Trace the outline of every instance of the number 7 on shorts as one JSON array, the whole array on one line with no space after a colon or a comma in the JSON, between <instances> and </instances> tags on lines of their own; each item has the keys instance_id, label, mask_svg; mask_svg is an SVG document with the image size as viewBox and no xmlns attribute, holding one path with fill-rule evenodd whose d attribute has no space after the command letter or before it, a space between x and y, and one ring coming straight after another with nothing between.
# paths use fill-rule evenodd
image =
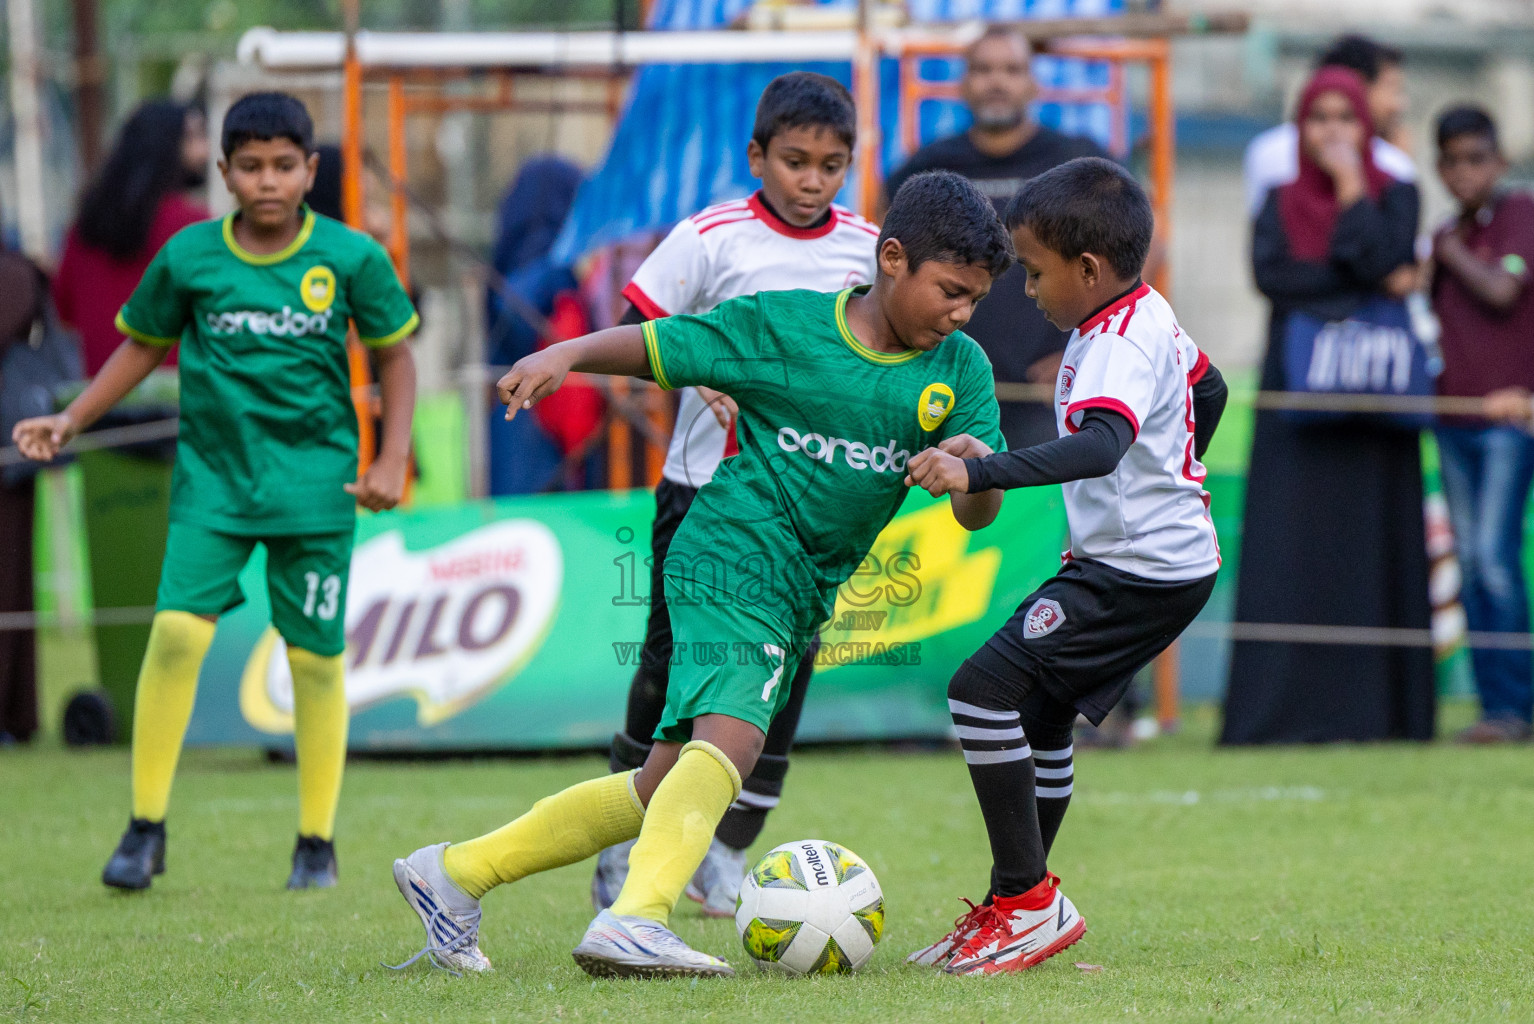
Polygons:
<instances>
[{"instance_id":1,"label":"number 7 on shorts","mask_svg":"<svg viewBox=\"0 0 1534 1024\"><path fill-rule=\"evenodd\" d=\"M785 667L786 653L783 649L774 645L764 643L763 647L769 658L776 657L778 661L778 666L764 685L761 699L765 702L771 700L773 691L779 683Z\"/></svg>"}]
</instances>

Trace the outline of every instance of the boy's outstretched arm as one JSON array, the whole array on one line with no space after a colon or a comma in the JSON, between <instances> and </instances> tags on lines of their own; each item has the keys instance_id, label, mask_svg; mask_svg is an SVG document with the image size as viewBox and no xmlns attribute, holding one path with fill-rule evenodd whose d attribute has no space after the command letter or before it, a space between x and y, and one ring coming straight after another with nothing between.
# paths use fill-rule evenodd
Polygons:
<instances>
[{"instance_id":1,"label":"boy's outstretched arm","mask_svg":"<svg viewBox=\"0 0 1534 1024\"><path fill-rule=\"evenodd\" d=\"M358 505L373 511L393 509L403 498L410 456L412 422L416 396L416 370L409 342L400 342L376 350L382 418L381 443L377 457L355 483L344 485L344 489L355 497Z\"/></svg>"},{"instance_id":2,"label":"boy's outstretched arm","mask_svg":"<svg viewBox=\"0 0 1534 1024\"><path fill-rule=\"evenodd\" d=\"M164 361L170 346L152 345L126 338L79 396L61 413L22 420L13 428L12 439L24 457L43 462L52 460L65 445L119 402Z\"/></svg>"},{"instance_id":3,"label":"boy's outstretched arm","mask_svg":"<svg viewBox=\"0 0 1534 1024\"><path fill-rule=\"evenodd\" d=\"M1134 429L1125 417L1116 412L1090 408L1076 433L1031 447L994 454L961 455L959 446L965 435L946 440L937 448L929 448L910 459L907 480L935 495L969 493L974 495L1021 487L1046 485L1109 475L1134 441Z\"/></svg>"},{"instance_id":4,"label":"boy's outstretched arm","mask_svg":"<svg viewBox=\"0 0 1534 1024\"><path fill-rule=\"evenodd\" d=\"M560 387L568 373L573 371L618 376L651 377L651 368L646 353L642 328L636 325L621 325L615 327L558 343L518 360L497 384L497 396L507 406L506 419L513 419L518 411L528 409Z\"/></svg>"}]
</instances>

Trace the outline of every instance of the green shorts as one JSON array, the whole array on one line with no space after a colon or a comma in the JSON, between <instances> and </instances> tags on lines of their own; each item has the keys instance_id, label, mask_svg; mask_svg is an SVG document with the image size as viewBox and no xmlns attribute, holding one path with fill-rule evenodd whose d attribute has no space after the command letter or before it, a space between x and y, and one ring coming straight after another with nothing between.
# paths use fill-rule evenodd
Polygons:
<instances>
[{"instance_id":1,"label":"green shorts","mask_svg":"<svg viewBox=\"0 0 1534 1024\"><path fill-rule=\"evenodd\" d=\"M752 723L765 732L789 698L790 684L811 638L797 637L790 629L755 605L735 599L733 595L694 584L685 584L668 574L664 579L674 641L665 708L653 739L683 743L691 738L692 720L704 714L722 714Z\"/></svg>"},{"instance_id":2,"label":"green shorts","mask_svg":"<svg viewBox=\"0 0 1534 1024\"><path fill-rule=\"evenodd\" d=\"M321 656L333 656L345 651L344 618L354 531L267 537L231 535L184 523L170 524L156 603L157 610L182 611L199 615L220 616L245 602L238 579L258 542L267 549L266 579L273 624L288 644Z\"/></svg>"}]
</instances>

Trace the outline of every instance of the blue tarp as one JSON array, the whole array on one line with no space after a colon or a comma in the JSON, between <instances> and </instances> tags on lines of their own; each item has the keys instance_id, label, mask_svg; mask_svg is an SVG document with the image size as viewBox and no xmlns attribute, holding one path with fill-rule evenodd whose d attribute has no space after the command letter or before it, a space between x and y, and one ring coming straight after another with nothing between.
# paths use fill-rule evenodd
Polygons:
<instances>
[{"instance_id":1,"label":"blue tarp","mask_svg":"<svg viewBox=\"0 0 1534 1024\"><path fill-rule=\"evenodd\" d=\"M851 68L848 62L658 65L642 68L636 75L606 159L581 188L556 247L556 259L572 260L594 249L644 232L661 230L710 204L746 195L757 186L747 167L746 150L758 95L773 77L795 69L822 72L851 86ZM910 0L908 7L915 21L943 21L1110 15L1122 12L1125 0ZM658 0L651 11L651 28L674 30L717 28L731 24L754 0ZM1037 114L1043 123L1070 133L1088 135L1108 145L1111 113L1105 104L1042 104ZM1041 56L1035 60L1034 75L1048 89L1105 84L1109 71L1107 63ZM898 129L898 61L886 58L881 68L882 167L895 168L905 157ZM930 101L920 108L920 138L923 142L963 129L968 115L957 102ZM922 77L936 81L958 75L957 60L934 59L923 62ZM840 199L855 206L855 174ZM844 0L831 0L827 6L856 6Z\"/></svg>"}]
</instances>

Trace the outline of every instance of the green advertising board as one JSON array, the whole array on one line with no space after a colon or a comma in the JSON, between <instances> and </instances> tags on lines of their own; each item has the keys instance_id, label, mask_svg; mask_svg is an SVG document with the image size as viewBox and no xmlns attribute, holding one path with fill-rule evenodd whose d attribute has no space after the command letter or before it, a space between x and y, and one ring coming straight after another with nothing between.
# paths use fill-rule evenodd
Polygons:
<instances>
[{"instance_id":1,"label":"green advertising board","mask_svg":"<svg viewBox=\"0 0 1534 1024\"><path fill-rule=\"evenodd\" d=\"M525 750L604 746L619 725L644 631L649 584L649 529L655 506L650 491L636 491L519 497L360 518L347 612L347 692L354 711L350 744L356 750ZM835 614L822 632L823 647L800 734L806 741L947 736L946 682L953 672L1054 568L1066 540L1059 490L1010 493L995 524L973 535L954 522L948 504L914 492L853 578L841 590ZM241 579L249 601L223 619L202 673L189 743L284 746L292 741L291 681L280 641L270 629L260 549ZM678 650L675 657L744 657L744 652Z\"/></svg>"}]
</instances>

